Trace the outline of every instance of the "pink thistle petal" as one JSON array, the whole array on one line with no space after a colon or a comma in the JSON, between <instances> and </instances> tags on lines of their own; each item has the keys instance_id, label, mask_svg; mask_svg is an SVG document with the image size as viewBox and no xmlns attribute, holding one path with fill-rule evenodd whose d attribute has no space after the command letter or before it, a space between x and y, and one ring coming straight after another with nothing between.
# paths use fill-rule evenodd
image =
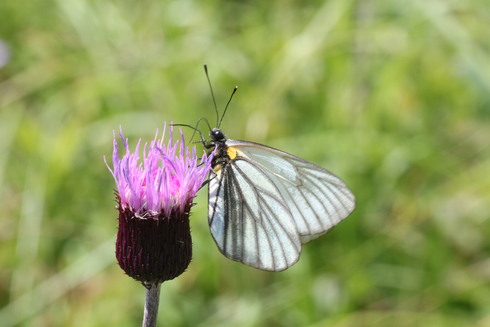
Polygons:
<instances>
[{"instance_id":1,"label":"pink thistle petal","mask_svg":"<svg viewBox=\"0 0 490 327\"><path fill-rule=\"evenodd\" d=\"M204 152L199 161L195 146L191 149L185 145L184 135L180 129L180 139L173 141L173 127L170 127L168 141L164 144L165 138L166 125L165 123L161 139L157 130L154 138L149 144L145 143L142 150L142 158L140 158L141 139L136 146L134 152L131 152L128 140L124 137L121 128L119 136L125 151L121 159L119 155L119 149L116 137L114 132L114 148L112 158L113 167L111 169L104 157L108 168L115 179L117 191L119 195L121 209L129 209L140 217L149 215L156 216L160 215L169 216L171 212L183 212L195 196L210 171L213 154L208 155Z\"/></svg>"}]
</instances>

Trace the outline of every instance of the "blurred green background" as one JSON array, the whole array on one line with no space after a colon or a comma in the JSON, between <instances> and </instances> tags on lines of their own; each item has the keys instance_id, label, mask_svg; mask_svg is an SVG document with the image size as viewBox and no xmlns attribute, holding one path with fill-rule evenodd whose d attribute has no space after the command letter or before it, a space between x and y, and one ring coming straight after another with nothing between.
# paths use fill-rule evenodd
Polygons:
<instances>
[{"instance_id":1,"label":"blurred green background","mask_svg":"<svg viewBox=\"0 0 490 327\"><path fill-rule=\"evenodd\" d=\"M102 160L112 152L112 131L121 126L133 146L138 138L150 139L165 120L191 124L206 116L214 126L215 115L202 64L208 64L219 107L223 108L235 84L240 87L221 126L230 138L245 139L277 147L319 164L340 175L358 196L356 212L325 236L305 246L300 262L283 273L267 273L227 260L217 250L207 228L207 197L205 189L198 195L191 219L195 258L183 276L162 286L159 326L490 326L490 221L490 3L486 1L429 0L399 1L187 1L1 0L0 7L0 326L137 326L141 324L145 288L122 273L114 258L114 238L117 230L113 180Z\"/></svg>"}]
</instances>

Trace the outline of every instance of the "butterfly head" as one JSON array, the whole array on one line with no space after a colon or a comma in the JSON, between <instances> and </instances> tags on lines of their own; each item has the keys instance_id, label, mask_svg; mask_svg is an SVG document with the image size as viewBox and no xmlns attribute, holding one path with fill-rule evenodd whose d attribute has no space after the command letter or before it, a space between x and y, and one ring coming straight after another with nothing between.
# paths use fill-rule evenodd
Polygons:
<instances>
[{"instance_id":1,"label":"butterfly head","mask_svg":"<svg viewBox=\"0 0 490 327\"><path fill-rule=\"evenodd\" d=\"M210 132L211 142L215 144L224 144L226 141L226 137L222 131L218 128L213 128Z\"/></svg>"}]
</instances>

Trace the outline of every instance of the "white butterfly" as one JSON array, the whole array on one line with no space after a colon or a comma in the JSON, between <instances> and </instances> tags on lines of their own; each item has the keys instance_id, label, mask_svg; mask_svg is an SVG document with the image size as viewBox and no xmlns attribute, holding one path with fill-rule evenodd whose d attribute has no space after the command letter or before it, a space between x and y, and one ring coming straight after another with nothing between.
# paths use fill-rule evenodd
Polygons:
<instances>
[{"instance_id":1,"label":"white butterfly","mask_svg":"<svg viewBox=\"0 0 490 327\"><path fill-rule=\"evenodd\" d=\"M342 180L327 170L308 161L271 147L251 142L227 139L219 128L237 87L233 90L220 119L206 64L204 67L216 113L216 128L210 130L210 140L206 141L197 126L203 120L210 124L202 117L194 127L186 124L172 124L176 126L183 126L191 128L200 135L202 144L209 150L215 150L210 176L208 193L209 199L209 224L211 233L220 251L227 257L259 269L271 271L283 271L298 261L303 244L322 235L349 215L355 209L355 197Z\"/></svg>"},{"instance_id":2,"label":"white butterfly","mask_svg":"<svg viewBox=\"0 0 490 327\"><path fill-rule=\"evenodd\" d=\"M211 233L221 252L228 258L262 270L279 271L287 269L298 261L303 244L325 233L349 215L355 209L355 197L342 180L327 170L308 161L271 147L251 142L227 139L219 128L215 128L210 131L211 140L205 145L209 148L216 148L209 184L209 224Z\"/></svg>"}]
</instances>

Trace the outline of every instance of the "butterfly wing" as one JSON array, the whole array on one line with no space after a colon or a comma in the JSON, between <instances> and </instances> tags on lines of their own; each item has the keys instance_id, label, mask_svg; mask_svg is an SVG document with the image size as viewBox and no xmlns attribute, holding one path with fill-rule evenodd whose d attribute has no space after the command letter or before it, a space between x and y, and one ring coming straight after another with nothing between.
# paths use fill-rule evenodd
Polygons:
<instances>
[{"instance_id":1,"label":"butterfly wing","mask_svg":"<svg viewBox=\"0 0 490 327\"><path fill-rule=\"evenodd\" d=\"M355 198L342 180L325 169L300 158L276 149L251 142L228 140L225 145L236 150L236 157L216 173L209 183L209 223L212 235L223 254L229 258L263 270L276 271L284 270L295 263L299 258L302 244L323 234L351 213L355 206Z\"/></svg>"},{"instance_id":2,"label":"butterfly wing","mask_svg":"<svg viewBox=\"0 0 490 327\"><path fill-rule=\"evenodd\" d=\"M221 252L229 258L263 270L277 271L286 269L298 260L301 249L301 241L294 229L294 223L291 214L278 189L261 169L243 160L238 160L218 171L217 176L209 182L209 222L211 233ZM259 185L258 180L262 180Z\"/></svg>"}]
</instances>

